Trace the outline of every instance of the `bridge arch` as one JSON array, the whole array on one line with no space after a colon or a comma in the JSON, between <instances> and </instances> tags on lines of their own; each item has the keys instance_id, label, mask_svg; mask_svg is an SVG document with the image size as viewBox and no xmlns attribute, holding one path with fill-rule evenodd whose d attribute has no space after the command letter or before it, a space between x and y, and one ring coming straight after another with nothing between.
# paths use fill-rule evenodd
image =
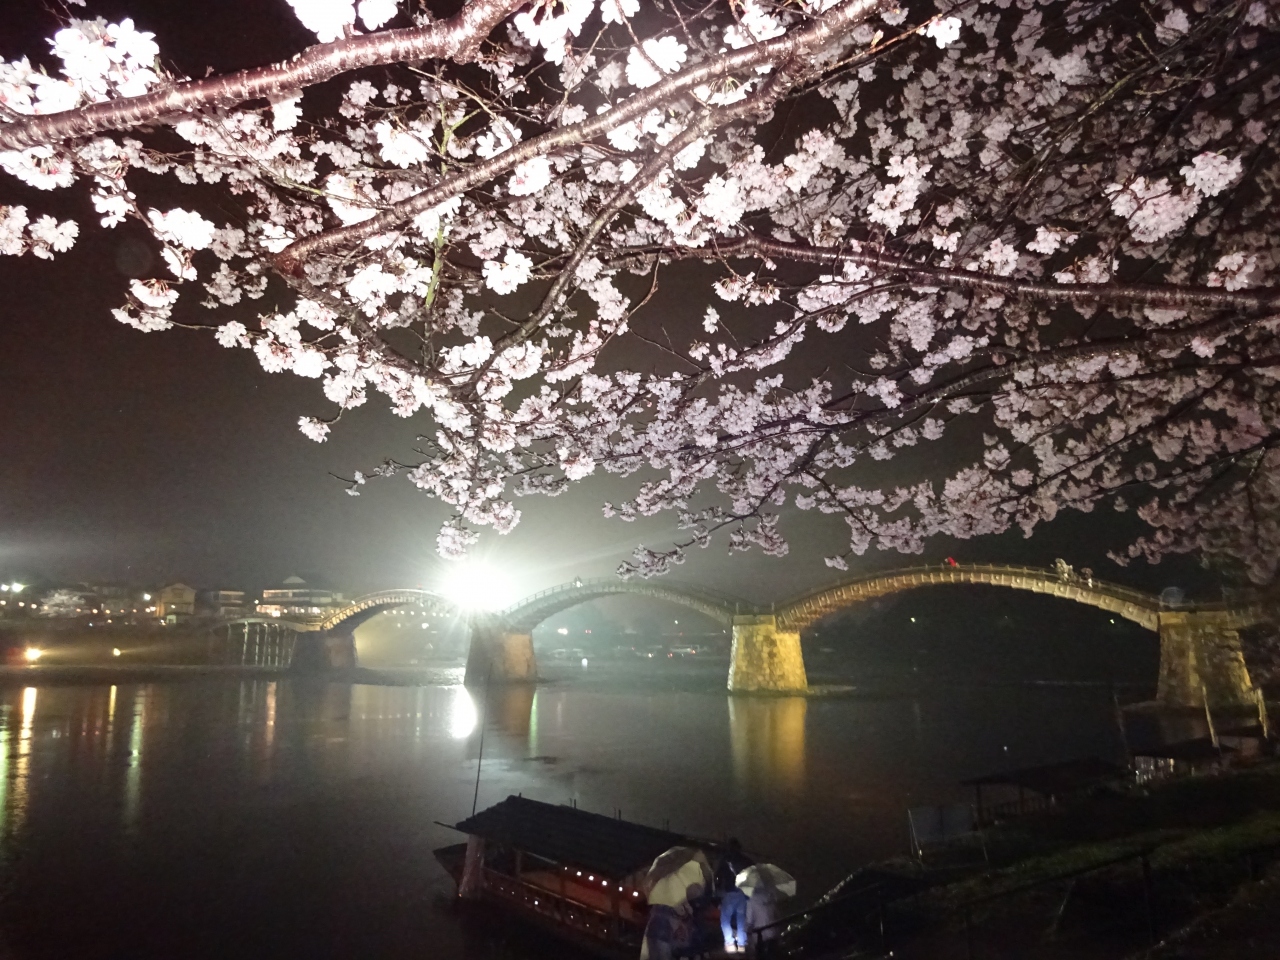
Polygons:
<instances>
[{"instance_id":1,"label":"bridge arch","mask_svg":"<svg viewBox=\"0 0 1280 960\"><path fill-rule=\"evenodd\" d=\"M663 581L640 581L603 578L586 581L577 580L541 591L502 612L486 617L472 618L472 636L465 676L468 684L486 684L490 682L528 682L537 680L537 668L532 642L532 630L551 616L591 600L614 595L646 596L676 604L703 614L726 626L731 626L737 613L750 606L739 600L704 589Z\"/></svg>"},{"instance_id":2,"label":"bridge arch","mask_svg":"<svg viewBox=\"0 0 1280 960\"><path fill-rule=\"evenodd\" d=\"M419 589L395 589L371 593L357 598L319 622L317 629L327 632L349 632L379 613L405 606L417 606L429 609L436 615L451 616L460 613L455 604L433 592Z\"/></svg>"},{"instance_id":3,"label":"bridge arch","mask_svg":"<svg viewBox=\"0 0 1280 960\"><path fill-rule=\"evenodd\" d=\"M702 613L724 626L731 626L736 614L754 612L754 606L736 598L704 589L667 581L623 580L616 578L600 578L589 580L578 580L546 589L529 597L498 615L502 622L512 631L527 633L555 614L592 600L614 595L626 595L648 597L672 603Z\"/></svg>"},{"instance_id":4,"label":"bridge arch","mask_svg":"<svg viewBox=\"0 0 1280 960\"><path fill-rule=\"evenodd\" d=\"M1090 577L1064 576L1051 569L1005 565L959 564L953 565L924 566L862 576L811 592L778 608L775 615L780 629L800 631L828 616L853 605L887 595L939 584L983 584L1052 595L1098 608L1125 618L1153 631L1158 631L1161 608L1159 598L1154 595Z\"/></svg>"}]
</instances>

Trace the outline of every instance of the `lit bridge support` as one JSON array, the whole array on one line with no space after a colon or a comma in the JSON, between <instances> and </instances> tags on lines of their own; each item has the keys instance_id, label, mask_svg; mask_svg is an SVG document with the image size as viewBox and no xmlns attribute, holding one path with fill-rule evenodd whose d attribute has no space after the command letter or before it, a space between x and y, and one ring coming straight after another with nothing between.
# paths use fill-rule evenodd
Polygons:
<instances>
[{"instance_id":1,"label":"lit bridge support","mask_svg":"<svg viewBox=\"0 0 1280 960\"><path fill-rule=\"evenodd\" d=\"M1257 695L1246 666L1238 630L1250 622L1248 617L1228 610L1186 611L1160 611L1159 616L1160 660L1157 703L1167 707L1185 707L1202 705L1207 702L1210 708L1255 707Z\"/></svg>"},{"instance_id":2,"label":"lit bridge support","mask_svg":"<svg viewBox=\"0 0 1280 960\"><path fill-rule=\"evenodd\" d=\"M738 693L764 693L794 694L807 692L808 686L799 631L780 629L774 615L734 616L732 631L732 645L728 685L729 692Z\"/></svg>"},{"instance_id":3,"label":"lit bridge support","mask_svg":"<svg viewBox=\"0 0 1280 960\"><path fill-rule=\"evenodd\" d=\"M487 684L534 683L538 678L531 630L514 629L498 619L477 617L471 621L471 637L464 679L464 683L470 686L482 686Z\"/></svg>"},{"instance_id":4,"label":"lit bridge support","mask_svg":"<svg viewBox=\"0 0 1280 960\"><path fill-rule=\"evenodd\" d=\"M297 625L290 622L252 618L223 624L209 631L205 662L218 665L263 668L289 668L293 663L299 642Z\"/></svg>"}]
</instances>

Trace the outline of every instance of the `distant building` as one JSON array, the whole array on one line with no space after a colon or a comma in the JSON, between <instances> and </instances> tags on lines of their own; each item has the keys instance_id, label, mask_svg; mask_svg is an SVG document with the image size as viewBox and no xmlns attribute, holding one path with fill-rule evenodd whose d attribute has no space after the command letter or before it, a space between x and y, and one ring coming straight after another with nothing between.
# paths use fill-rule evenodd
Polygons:
<instances>
[{"instance_id":1,"label":"distant building","mask_svg":"<svg viewBox=\"0 0 1280 960\"><path fill-rule=\"evenodd\" d=\"M161 619L170 622L182 617L189 617L195 615L196 595L195 589L181 583L176 583L164 587L155 595L156 616Z\"/></svg>"},{"instance_id":2,"label":"distant building","mask_svg":"<svg viewBox=\"0 0 1280 960\"><path fill-rule=\"evenodd\" d=\"M223 619L234 619L245 615L251 610L244 590L216 589L201 591L198 597L198 609L203 614Z\"/></svg>"},{"instance_id":3,"label":"distant building","mask_svg":"<svg viewBox=\"0 0 1280 960\"><path fill-rule=\"evenodd\" d=\"M324 615L344 605L344 599L341 593L308 582L297 576L290 576L278 587L264 590L256 609L259 615L289 619L313 619Z\"/></svg>"}]
</instances>

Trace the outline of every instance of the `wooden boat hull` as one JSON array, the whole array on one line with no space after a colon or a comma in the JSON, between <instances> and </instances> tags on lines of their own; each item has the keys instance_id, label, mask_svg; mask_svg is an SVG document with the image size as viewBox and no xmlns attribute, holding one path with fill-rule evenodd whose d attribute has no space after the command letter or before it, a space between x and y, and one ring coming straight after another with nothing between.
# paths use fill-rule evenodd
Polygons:
<instances>
[{"instance_id":1,"label":"wooden boat hull","mask_svg":"<svg viewBox=\"0 0 1280 960\"><path fill-rule=\"evenodd\" d=\"M617 919L589 905L577 902L552 890L486 868L479 898L459 901L469 911L479 913L495 908L506 915L574 946L587 953L609 960L633 959L639 953L642 928L630 923L619 923ZM461 884L467 845L463 843L440 848L434 851L437 860L457 885Z\"/></svg>"}]
</instances>

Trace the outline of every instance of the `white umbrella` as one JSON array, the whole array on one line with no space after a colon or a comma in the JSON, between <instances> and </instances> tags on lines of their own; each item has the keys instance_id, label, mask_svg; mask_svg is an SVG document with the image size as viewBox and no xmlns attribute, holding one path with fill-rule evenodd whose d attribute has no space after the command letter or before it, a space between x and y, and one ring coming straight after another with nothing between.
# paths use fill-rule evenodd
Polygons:
<instances>
[{"instance_id":1,"label":"white umbrella","mask_svg":"<svg viewBox=\"0 0 1280 960\"><path fill-rule=\"evenodd\" d=\"M656 858L646 875L644 884L648 904L653 905L665 905L675 907L687 901L689 886L699 886L705 889L711 875L710 867L702 851L689 847L673 847Z\"/></svg>"},{"instance_id":2,"label":"white umbrella","mask_svg":"<svg viewBox=\"0 0 1280 960\"><path fill-rule=\"evenodd\" d=\"M782 897L794 897L796 892L796 882L793 877L776 865L766 863L751 866L738 873L735 879L736 886L750 898L758 887L771 887Z\"/></svg>"}]
</instances>

